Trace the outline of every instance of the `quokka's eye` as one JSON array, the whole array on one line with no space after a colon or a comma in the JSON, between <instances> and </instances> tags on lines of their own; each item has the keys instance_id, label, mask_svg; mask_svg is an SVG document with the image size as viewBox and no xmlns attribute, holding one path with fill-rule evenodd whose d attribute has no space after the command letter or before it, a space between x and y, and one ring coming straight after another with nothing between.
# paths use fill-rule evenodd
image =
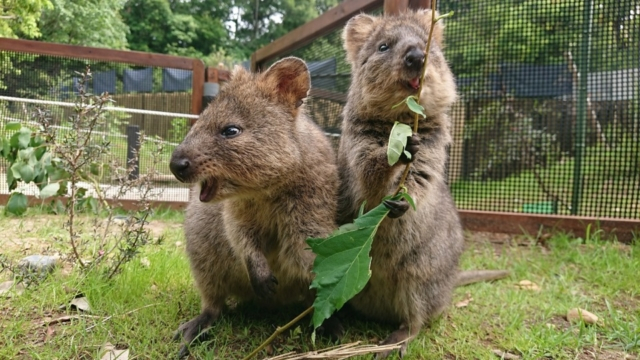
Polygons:
<instances>
[{"instance_id":1,"label":"quokka's eye","mask_svg":"<svg viewBox=\"0 0 640 360\"><path fill-rule=\"evenodd\" d=\"M226 127L221 131L221 135L225 138L232 138L237 136L241 134L242 130L238 127L234 125L231 125Z\"/></svg>"},{"instance_id":2,"label":"quokka's eye","mask_svg":"<svg viewBox=\"0 0 640 360\"><path fill-rule=\"evenodd\" d=\"M389 46L385 43L384 43L380 45L379 44L378 51L381 52L385 52L389 50Z\"/></svg>"}]
</instances>

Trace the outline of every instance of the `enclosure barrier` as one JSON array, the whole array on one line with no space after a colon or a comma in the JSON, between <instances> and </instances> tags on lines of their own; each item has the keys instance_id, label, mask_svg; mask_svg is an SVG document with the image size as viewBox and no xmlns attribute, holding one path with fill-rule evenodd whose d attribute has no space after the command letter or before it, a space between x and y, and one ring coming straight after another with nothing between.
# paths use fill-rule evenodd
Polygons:
<instances>
[{"instance_id":1,"label":"enclosure barrier","mask_svg":"<svg viewBox=\"0 0 640 360\"><path fill-rule=\"evenodd\" d=\"M219 77L217 69L207 69L200 59L130 51L124 51L2 38L0 42L0 134L5 135L4 124L17 121L35 126L31 114L37 105L51 112L53 124L60 132L69 129L67 120L74 112L73 107L78 98L81 75L89 66L92 76L83 87L85 92L96 94L108 93L114 101L114 106L131 110L104 112L108 124L101 130L111 143L112 157L104 161L116 160L126 165L132 156L131 149L137 146L138 132L144 133L147 142L140 150L138 170L144 171L149 165L153 144L163 144L159 169L160 175L155 177L156 186L163 189L163 195L157 199L156 205L183 207L188 198L188 186L175 180L168 168L169 157L174 147L179 143L202 110L203 102L208 100L204 91L209 80L208 75ZM5 180L0 180L0 201L5 203L8 196L7 186ZM103 186L112 186L117 180L106 174L101 181ZM0 160L0 178L4 178L6 165ZM120 202L128 206L134 206L136 199L127 199ZM40 104L32 104L39 99Z\"/></svg>"},{"instance_id":2,"label":"enclosure barrier","mask_svg":"<svg viewBox=\"0 0 640 360\"><path fill-rule=\"evenodd\" d=\"M455 76L460 98L451 111L453 141L449 150L448 181L466 230L538 234L549 229L572 231L576 236L584 236L586 227L599 228L614 234L623 242L640 236L640 68L640 7L632 0L599 3L589 0L555 2L543 1L440 0L438 9L442 14L454 10L454 16L446 19L444 52ZM341 115L350 81L350 69L342 47L341 30L347 20L358 13L395 14L411 9L430 8L432 1L384 0L347 0L320 16L258 50L252 56L252 69L261 70L284 56L298 56L306 61L311 71L312 89L307 104L311 117L327 131L339 136Z\"/></svg>"}]
</instances>

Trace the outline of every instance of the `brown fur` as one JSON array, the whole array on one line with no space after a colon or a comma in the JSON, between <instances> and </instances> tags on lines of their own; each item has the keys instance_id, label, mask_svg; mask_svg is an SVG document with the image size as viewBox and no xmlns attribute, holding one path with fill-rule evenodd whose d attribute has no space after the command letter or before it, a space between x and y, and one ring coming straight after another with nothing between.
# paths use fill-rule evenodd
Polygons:
<instances>
[{"instance_id":1,"label":"brown fur","mask_svg":"<svg viewBox=\"0 0 640 360\"><path fill-rule=\"evenodd\" d=\"M454 79L441 50L443 38L443 26L439 23L436 27L428 59L428 66L421 97L427 118L420 120L417 136L419 149L406 182L408 192L415 200L417 211L409 210L398 219L385 218L372 244L372 276L367 287L349 303L359 312L374 319L400 324L400 329L391 334L383 343L394 343L414 337L424 324L435 318L449 305L456 280L458 261L463 248L463 234L458 215L445 181L445 164L447 157L447 147L451 141L448 111L456 98ZM368 209L380 203L383 197L393 193L397 187L404 168L403 164L387 165L386 149L389 135L395 120L412 125L414 116L405 106L391 107L417 91L408 86L410 80L419 76L420 71L406 65L405 55L417 49L424 54L431 22L431 11L419 11L388 17L356 16L348 22L344 31L344 44L352 70L352 82L344 112L344 119L338 161L341 180L339 207L339 223L352 221L360 204L366 201ZM384 42L390 49L380 52L380 47Z\"/></svg>"},{"instance_id":2,"label":"brown fur","mask_svg":"<svg viewBox=\"0 0 640 360\"><path fill-rule=\"evenodd\" d=\"M338 176L330 144L320 129L308 118L302 103L310 87L309 73L305 64L297 58L287 58L275 64L262 74L251 74L240 68L234 71L230 81L204 112L172 155L171 168L177 178L194 184L185 217L186 249L190 260L192 272L201 295L202 314L180 327L179 332L187 343L218 318L227 298L234 297L242 301L254 299L264 305L279 305L297 302L311 303L314 295L309 289L314 256L304 241L308 237L323 237L334 230L337 201ZM216 185L215 195L207 203L199 200L205 182ZM231 138L224 138L224 129L231 125L241 129L243 133Z\"/></svg>"}]
</instances>

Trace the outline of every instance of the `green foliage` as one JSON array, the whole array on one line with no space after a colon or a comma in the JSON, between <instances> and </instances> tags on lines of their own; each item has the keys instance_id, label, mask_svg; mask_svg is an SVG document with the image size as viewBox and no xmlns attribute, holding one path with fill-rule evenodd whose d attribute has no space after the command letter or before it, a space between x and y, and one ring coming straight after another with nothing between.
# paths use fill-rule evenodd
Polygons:
<instances>
[{"instance_id":1,"label":"green foliage","mask_svg":"<svg viewBox=\"0 0 640 360\"><path fill-rule=\"evenodd\" d=\"M27 206L28 201L26 196L21 193L15 192L11 194L11 195L5 208L5 212L11 214L18 215L18 216L22 215L26 212Z\"/></svg>"},{"instance_id":2,"label":"green foliage","mask_svg":"<svg viewBox=\"0 0 640 360\"><path fill-rule=\"evenodd\" d=\"M15 190L20 182L25 184L34 183L40 190L40 198L45 198L66 192L66 183L64 179L64 173L61 169L59 160L52 157L47 144L41 136L27 127L23 126L19 123L7 123L5 127L5 132L10 134L10 138L0 138L0 156L7 161L6 181L10 191ZM26 211L27 203L26 198L21 192L13 192L5 211L15 215L22 215Z\"/></svg>"},{"instance_id":3,"label":"green foliage","mask_svg":"<svg viewBox=\"0 0 640 360\"><path fill-rule=\"evenodd\" d=\"M124 0L51 0L53 7L42 12L39 24L43 41L117 49L127 49L127 35L129 30L119 13L125 2Z\"/></svg>"},{"instance_id":4,"label":"green foliage","mask_svg":"<svg viewBox=\"0 0 640 360\"><path fill-rule=\"evenodd\" d=\"M317 290L316 298L313 305L314 309L312 320L315 329L319 327L325 319L329 318L334 311L338 310L350 299L363 289L370 277L370 265L371 259L369 255L372 242L378 227L390 210L381 204L357 219L352 223L343 225L327 238L311 238L306 241L316 255L313 271L316 275L311 285L312 288Z\"/></svg>"},{"instance_id":5,"label":"green foliage","mask_svg":"<svg viewBox=\"0 0 640 360\"><path fill-rule=\"evenodd\" d=\"M172 119L170 124L171 128L169 130L169 141L178 143L182 141L185 137L189 129L189 123L187 119L181 118Z\"/></svg>"},{"instance_id":6,"label":"green foliage","mask_svg":"<svg viewBox=\"0 0 640 360\"><path fill-rule=\"evenodd\" d=\"M405 149L407 142L407 138L412 135L412 129L410 126L396 121L391 131L389 139L389 143L387 149L387 156L389 165L392 166L397 163L403 152L407 158L411 160L411 154L407 151Z\"/></svg>"},{"instance_id":7,"label":"green foliage","mask_svg":"<svg viewBox=\"0 0 640 360\"><path fill-rule=\"evenodd\" d=\"M16 38L17 37L38 38L41 34L38 24L38 21L43 11L52 7L51 1L47 0L4 0L0 8L0 37Z\"/></svg>"},{"instance_id":8,"label":"green foliage","mask_svg":"<svg viewBox=\"0 0 640 360\"><path fill-rule=\"evenodd\" d=\"M462 2L449 0L442 0L441 7L447 10L455 10L457 16L447 21L446 54L452 67L452 71L459 77L479 77L496 72L500 63L546 64L566 64L565 53L570 50L576 55L584 26L584 1L531 0L477 1ZM605 0L594 4L591 38L591 71L603 71L627 68L631 64L637 64L640 59L636 44L640 41L640 18L631 14L636 11L636 2L630 1Z\"/></svg>"}]
</instances>

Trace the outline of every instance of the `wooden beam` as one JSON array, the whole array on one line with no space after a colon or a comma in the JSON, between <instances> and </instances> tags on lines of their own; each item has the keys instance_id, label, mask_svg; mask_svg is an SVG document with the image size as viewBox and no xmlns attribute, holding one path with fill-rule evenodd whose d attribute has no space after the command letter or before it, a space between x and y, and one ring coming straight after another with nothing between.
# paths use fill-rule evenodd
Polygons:
<instances>
[{"instance_id":1,"label":"wooden beam","mask_svg":"<svg viewBox=\"0 0 640 360\"><path fill-rule=\"evenodd\" d=\"M592 232L600 229L607 235L615 235L618 241L628 243L632 242L635 234L640 237L640 220L603 218L556 215L548 215L513 213L492 212L482 211L460 210L460 216L465 230L499 233L520 234L527 233L534 236L540 232L566 232L581 237L585 236L587 227L590 226Z\"/></svg>"},{"instance_id":2,"label":"wooden beam","mask_svg":"<svg viewBox=\"0 0 640 360\"><path fill-rule=\"evenodd\" d=\"M369 11L381 7L384 0L345 0L345 1L314 19L299 27L253 53L251 57L251 67L253 71L259 71L266 62L277 57L284 56L292 51L301 47L322 36L327 34L343 26L350 18L359 13Z\"/></svg>"},{"instance_id":3,"label":"wooden beam","mask_svg":"<svg viewBox=\"0 0 640 360\"><path fill-rule=\"evenodd\" d=\"M24 40L4 38L0 38L0 50L53 56L68 57L73 57L91 60L125 63L131 64L191 70L197 70L193 67L197 65L193 58L159 54L134 51L114 50L110 49L70 45L51 43L29 40Z\"/></svg>"}]
</instances>

